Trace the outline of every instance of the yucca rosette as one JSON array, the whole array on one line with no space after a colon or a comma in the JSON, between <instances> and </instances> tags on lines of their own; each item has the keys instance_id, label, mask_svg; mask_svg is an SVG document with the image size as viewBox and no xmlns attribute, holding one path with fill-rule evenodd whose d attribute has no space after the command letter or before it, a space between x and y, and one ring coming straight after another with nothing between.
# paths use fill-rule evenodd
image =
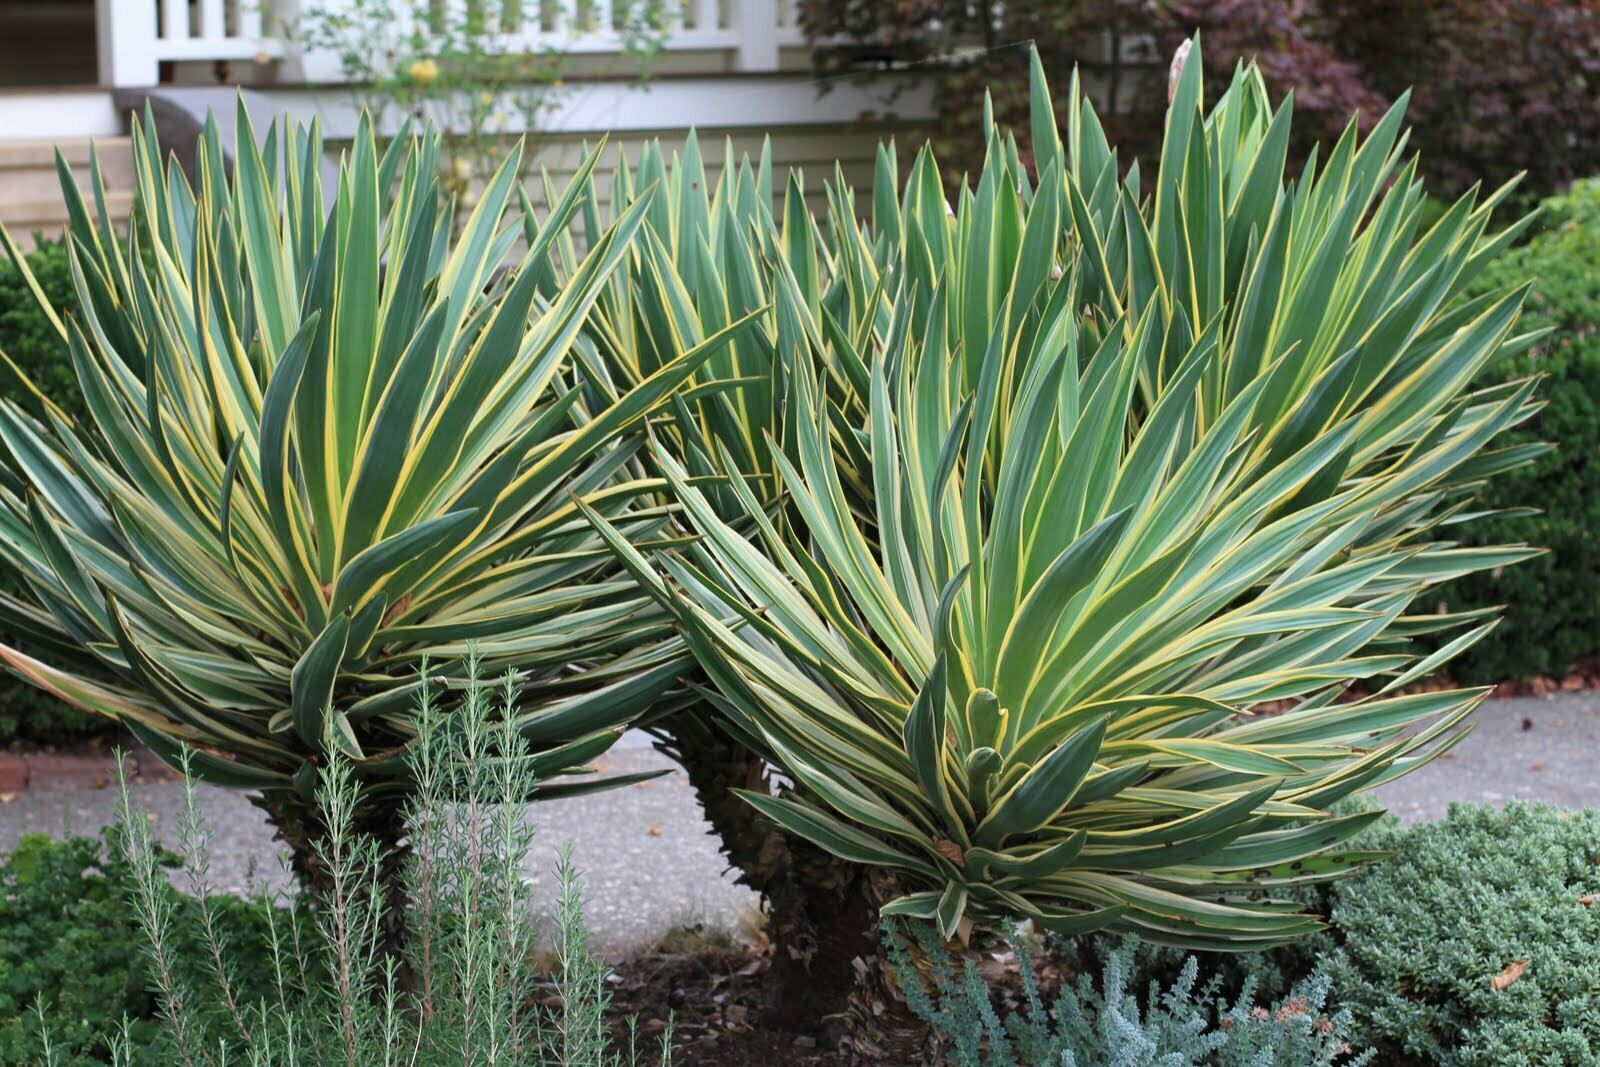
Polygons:
<instances>
[{"instance_id":1,"label":"yucca rosette","mask_svg":"<svg viewBox=\"0 0 1600 1067\"><path fill-rule=\"evenodd\" d=\"M65 180L77 309L55 322L78 375L92 419L73 426L41 396L0 402L5 477L0 489L0 555L23 576L25 595L0 598L7 633L27 644L0 647L9 669L67 700L122 721L163 758L194 745L193 771L220 783L271 790L297 786L309 799L315 764L337 751L377 786L402 787L423 668L444 700L468 684L470 655L487 678L510 672L522 695L518 719L545 795L589 787L595 779L559 777L582 769L631 723L655 713L686 662L667 618L619 568L576 508L578 498L645 541L662 529L668 512L636 459L646 418L743 327L735 321L620 392L571 360L571 344L644 219L641 204L602 232L569 271L558 271L549 252L589 192L592 156L543 218L514 215L519 148L493 174L464 221L439 194L437 137L400 134L382 150L365 120L339 164L337 189L323 189L318 127L271 126L259 146L241 105L236 159L226 164L214 124L200 141L193 187L142 126L135 126L136 202L125 234Z\"/></svg>"},{"instance_id":2,"label":"yucca rosette","mask_svg":"<svg viewBox=\"0 0 1600 1067\"><path fill-rule=\"evenodd\" d=\"M1138 167L1123 175L1091 107L1073 90L1064 139L1035 58L1031 173L1013 140L991 126L986 169L950 211L930 153L912 167L890 242L867 233L839 238L881 250L873 259L886 310L866 332L865 416L841 419L821 369L798 361L786 395L795 442L773 449L787 523L725 462L727 488L744 506L728 516L667 447L655 456L683 508L687 546L645 547L593 508L589 517L683 629L728 727L759 746L793 782L782 794L746 796L776 823L842 857L891 871L903 890L884 912L931 918L949 935L966 919L1026 918L1057 932L1131 928L1151 939L1217 949L1260 948L1317 927L1281 890L1350 871L1367 857L1339 847L1377 814L1330 814L1336 801L1404 774L1452 745L1483 690L1410 691L1412 686L1494 625L1483 610L1440 614L1430 589L1468 571L1516 563L1530 549L1458 547L1449 530L1471 516L1482 479L1539 451L1492 448L1495 436L1535 411L1532 382L1477 389L1477 371L1516 346L1522 291L1465 299L1468 282L1512 234L1487 231L1493 203L1467 195L1424 228L1422 188L1403 152L1401 104L1361 138L1355 125L1296 181L1285 176L1291 103L1273 110L1258 72L1243 68L1211 110L1203 110L1198 46L1177 79L1153 197L1142 198ZM866 458L859 470L844 469L849 447Z\"/></svg>"}]
</instances>

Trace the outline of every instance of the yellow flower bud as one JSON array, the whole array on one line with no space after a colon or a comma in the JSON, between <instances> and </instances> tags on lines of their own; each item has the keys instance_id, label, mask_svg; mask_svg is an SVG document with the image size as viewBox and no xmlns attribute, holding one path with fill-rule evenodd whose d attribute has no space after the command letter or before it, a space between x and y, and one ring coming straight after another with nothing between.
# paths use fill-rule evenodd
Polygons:
<instances>
[{"instance_id":1,"label":"yellow flower bud","mask_svg":"<svg viewBox=\"0 0 1600 1067\"><path fill-rule=\"evenodd\" d=\"M434 82L438 76L439 70L437 63L431 57L413 61L408 68L407 72L412 81L421 86L427 86Z\"/></svg>"}]
</instances>

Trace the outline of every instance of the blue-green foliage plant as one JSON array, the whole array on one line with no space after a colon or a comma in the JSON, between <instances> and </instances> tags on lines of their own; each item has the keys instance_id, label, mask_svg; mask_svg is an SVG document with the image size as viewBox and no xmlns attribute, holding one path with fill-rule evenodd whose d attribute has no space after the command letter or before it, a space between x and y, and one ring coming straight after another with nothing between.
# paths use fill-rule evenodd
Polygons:
<instances>
[{"instance_id":1,"label":"blue-green foliage plant","mask_svg":"<svg viewBox=\"0 0 1600 1067\"><path fill-rule=\"evenodd\" d=\"M1318 972L1297 983L1287 997L1271 1005L1257 1004L1252 978L1232 1001L1219 998L1217 979L1200 980L1198 961L1191 955L1169 987L1151 981L1141 1002L1135 959L1139 944L1137 937L1124 937L1105 958L1098 982L1087 972L1062 987L1048 1008L1044 1002L1026 939L1006 931L1016 957L1023 1008L1001 1016L977 964L969 958L958 967L931 926L894 926L886 938L892 966L912 1008L947 1044L949 1060L960 1067L1320 1067L1356 1067L1373 1062L1373 1053L1355 1051L1351 1013L1330 1008L1330 980ZM930 981L924 983L913 956L922 955Z\"/></svg>"}]
</instances>

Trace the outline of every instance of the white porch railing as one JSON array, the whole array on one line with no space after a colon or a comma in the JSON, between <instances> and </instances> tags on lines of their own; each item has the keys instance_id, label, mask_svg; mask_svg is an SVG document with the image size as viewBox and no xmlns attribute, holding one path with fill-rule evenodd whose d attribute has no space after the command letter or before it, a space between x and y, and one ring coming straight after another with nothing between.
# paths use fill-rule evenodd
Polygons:
<instances>
[{"instance_id":1,"label":"white porch railing","mask_svg":"<svg viewBox=\"0 0 1600 1067\"><path fill-rule=\"evenodd\" d=\"M257 57L280 58L286 53L283 40L265 33L262 5L253 0L103 0L95 0L100 84L115 88L157 85L162 61L249 61Z\"/></svg>"},{"instance_id":2,"label":"white porch railing","mask_svg":"<svg viewBox=\"0 0 1600 1067\"><path fill-rule=\"evenodd\" d=\"M143 87L158 84L162 62L284 60L294 80L326 82L344 77L336 56L303 53L294 47L283 28L294 24L296 0L96 0L100 82L109 87ZM666 24L662 47L668 51L719 51L729 54L733 68L743 72L777 71L780 47L804 43L795 15L798 0L664 0ZM454 7L490 3L498 9L502 29L491 45L505 54L557 52L586 55L623 54L627 49L621 24L624 13L636 0L432 0L437 4Z\"/></svg>"}]
</instances>

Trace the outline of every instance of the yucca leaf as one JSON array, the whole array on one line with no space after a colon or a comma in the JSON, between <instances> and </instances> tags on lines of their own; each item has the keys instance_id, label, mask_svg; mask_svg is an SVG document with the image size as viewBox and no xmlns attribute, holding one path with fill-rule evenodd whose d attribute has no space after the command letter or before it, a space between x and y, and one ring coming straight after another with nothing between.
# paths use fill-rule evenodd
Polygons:
<instances>
[{"instance_id":1,"label":"yucca leaf","mask_svg":"<svg viewBox=\"0 0 1600 1067\"><path fill-rule=\"evenodd\" d=\"M1088 838L1087 831L1079 829L1063 839L1034 853L997 852L989 849L975 848L966 851L966 861L969 868L979 875L988 870L1025 879L1044 878L1070 867L1081 853Z\"/></svg>"},{"instance_id":2,"label":"yucca leaf","mask_svg":"<svg viewBox=\"0 0 1600 1067\"><path fill-rule=\"evenodd\" d=\"M943 751L946 729L944 710L946 702L943 658L935 659L934 666L906 717L903 738L919 784L936 809L948 809L950 802L945 782ZM959 827L951 827L953 832L960 833Z\"/></svg>"},{"instance_id":3,"label":"yucca leaf","mask_svg":"<svg viewBox=\"0 0 1600 1067\"><path fill-rule=\"evenodd\" d=\"M346 652L350 628L349 616L336 614L295 664L291 679L291 696L295 729L306 744L320 748L323 744L326 720L333 710L331 704L335 682Z\"/></svg>"},{"instance_id":4,"label":"yucca leaf","mask_svg":"<svg viewBox=\"0 0 1600 1067\"><path fill-rule=\"evenodd\" d=\"M175 771L192 774L198 780L223 787L249 789L267 789L282 788L288 784L288 776L264 771L249 765L223 759L199 749L187 748L173 741L170 736L135 719L129 718L123 720L138 741Z\"/></svg>"},{"instance_id":5,"label":"yucca leaf","mask_svg":"<svg viewBox=\"0 0 1600 1067\"><path fill-rule=\"evenodd\" d=\"M366 548L352 558L341 570L334 584L329 611L334 614L351 610L372 594L379 583L403 564L413 562L434 547L449 541L478 522L481 514L476 510L463 510L426 520Z\"/></svg>"},{"instance_id":6,"label":"yucca leaf","mask_svg":"<svg viewBox=\"0 0 1600 1067\"><path fill-rule=\"evenodd\" d=\"M804 837L840 857L851 861L903 869L914 872L924 869L924 865L901 853L884 845L871 836L856 830L813 807L790 799L760 795L741 790L734 791L763 814L781 826Z\"/></svg>"},{"instance_id":7,"label":"yucca leaf","mask_svg":"<svg viewBox=\"0 0 1600 1067\"><path fill-rule=\"evenodd\" d=\"M1032 831L1043 825L1070 803L1073 795L1082 784L1099 753L1109 720L1102 717L1073 734L1022 775L1019 781L1001 796L977 830L976 840L991 847L1011 835Z\"/></svg>"}]
</instances>

